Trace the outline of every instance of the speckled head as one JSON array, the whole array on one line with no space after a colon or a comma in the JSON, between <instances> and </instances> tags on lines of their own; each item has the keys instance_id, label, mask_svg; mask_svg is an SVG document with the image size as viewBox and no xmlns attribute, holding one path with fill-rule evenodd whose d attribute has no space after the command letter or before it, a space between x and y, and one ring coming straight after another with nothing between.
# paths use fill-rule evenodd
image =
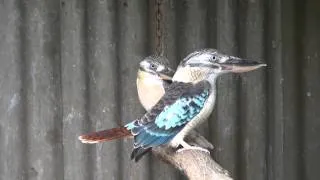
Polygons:
<instances>
[{"instance_id":1,"label":"speckled head","mask_svg":"<svg viewBox=\"0 0 320 180\"><path fill-rule=\"evenodd\" d=\"M241 59L241 58L228 55L222 53L215 49L204 49L202 50L193 52L183 59L179 65L176 73L172 79L178 81L190 82L194 82L199 81L205 78L209 75L219 76L218 75L230 72L237 73L251 71L263 66L267 65L256 61Z\"/></svg>"},{"instance_id":2,"label":"speckled head","mask_svg":"<svg viewBox=\"0 0 320 180\"><path fill-rule=\"evenodd\" d=\"M171 80L173 75L174 75L175 71L169 67L169 61L166 57L162 56L149 56L139 63L139 71L142 73L146 73L150 75L158 76L160 79L167 80Z\"/></svg>"}]
</instances>

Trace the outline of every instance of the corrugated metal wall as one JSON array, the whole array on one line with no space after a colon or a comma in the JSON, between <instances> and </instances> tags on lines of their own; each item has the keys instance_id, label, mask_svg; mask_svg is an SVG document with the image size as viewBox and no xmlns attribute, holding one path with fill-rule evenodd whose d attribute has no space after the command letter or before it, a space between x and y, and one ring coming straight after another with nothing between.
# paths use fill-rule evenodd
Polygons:
<instances>
[{"instance_id":1,"label":"corrugated metal wall","mask_svg":"<svg viewBox=\"0 0 320 180\"><path fill-rule=\"evenodd\" d=\"M137 99L135 80L138 62L146 56L160 49L172 62L175 67L180 59L194 50L205 47L217 48L227 53L253 59L257 59L269 63L266 69L240 75L225 75L218 80L218 103L211 119L200 128L215 146L214 157L224 167L230 171L236 179L247 180L315 180L320 178L320 79L320 0L293 1L287 0L185 0L181 1L167 0L160 0L160 7L155 1L103 0L2 0L0 6L0 180L31 179L45 180L56 179L77 180L100 179L139 179L143 180L156 179L184 179L177 171L150 156L137 164L130 161L131 141L127 140L96 145L82 145L76 137L83 132L117 126L135 118L143 113Z\"/></svg>"}]
</instances>

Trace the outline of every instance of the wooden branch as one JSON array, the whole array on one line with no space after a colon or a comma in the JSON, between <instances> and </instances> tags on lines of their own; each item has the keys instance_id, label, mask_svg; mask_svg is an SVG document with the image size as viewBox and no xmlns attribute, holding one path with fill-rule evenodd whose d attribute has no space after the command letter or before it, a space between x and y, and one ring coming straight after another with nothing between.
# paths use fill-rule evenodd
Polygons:
<instances>
[{"instance_id":1,"label":"wooden branch","mask_svg":"<svg viewBox=\"0 0 320 180\"><path fill-rule=\"evenodd\" d=\"M209 153L204 152L197 150L186 150L178 153L173 149L169 147L160 147L158 148L154 148L153 153L163 161L172 165L176 168L180 170L191 180L232 180L227 170L223 169L217 162L212 159ZM208 149L213 149L212 144L205 139L205 138L195 131L193 131L185 140L189 143L195 145Z\"/></svg>"}]
</instances>

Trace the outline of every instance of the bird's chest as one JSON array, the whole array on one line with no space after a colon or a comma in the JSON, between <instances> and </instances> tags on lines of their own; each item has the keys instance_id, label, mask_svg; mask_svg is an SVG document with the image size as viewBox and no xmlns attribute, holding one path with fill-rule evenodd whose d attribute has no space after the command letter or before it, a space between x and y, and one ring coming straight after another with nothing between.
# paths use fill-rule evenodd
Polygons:
<instances>
[{"instance_id":1,"label":"bird's chest","mask_svg":"<svg viewBox=\"0 0 320 180\"><path fill-rule=\"evenodd\" d=\"M147 111L151 109L159 100L163 95L165 93L164 90L163 86L161 82L153 81L148 82L145 80L142 81L138 79L137 81L137 85L138 95L140 101L143 106Z\"/></svg>"}]
</instances>

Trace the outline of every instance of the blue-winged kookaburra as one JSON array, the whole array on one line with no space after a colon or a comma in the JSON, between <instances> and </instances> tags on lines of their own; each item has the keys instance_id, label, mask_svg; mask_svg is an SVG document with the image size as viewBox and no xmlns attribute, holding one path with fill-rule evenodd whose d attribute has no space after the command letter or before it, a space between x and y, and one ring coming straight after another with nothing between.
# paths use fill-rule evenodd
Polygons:
<instances>
[{"instance_id":1,"label":"blue-winged kookaburra","mask_svg":"<svg viewBox=\"0 0 320 180\"><path fill-rule=\"evenodd\" d=\"M131 132L134 137L134 148L131 157L137 161L148 151L155 147L165 144L168 144L175 148L180 145L185 149L200 149L202 148L192 146L185 142L184 138L189 131L208 118L212 111L214 106L216 93L215 82L218 76L225 73L232 72L237 73L250 71L266 65L254 61L246 60L236 57L223 54L214 49L204 49L206 50L197 51L187 56L179 65L172 79L172 83L168 88L166 92L154 107L142 117L125 125L125 128Z\"/></svg>"},{"instance_id":2,"label":"blue-winged kookaburra","mask_svg":"<svg viewBox=\"0 0 320 180\"><path fill-rule=\"evenodd\" d=\"M169 60L162 56L149 56L139 63L139 67L137 75L136 83L137 87L138 95L140 102L146 111L149 111L160 99L164 94L167 88L171 83L172 76L174 75L174 71L169 66ZM132 137L131 131L127 130L125 127L115 128L89 133L78 137L84 143L89 143L91 144L103 142L126 137Z\"/></svg>"},{"instance_id":3,"label":"blue-winged kookaburra","mask_svg":"<svg viewBox=\"0 0 320 180\"><path fill-rule=\"evenodd\" d=\"M162 56L149 56L140 62L136 80L138 95L140 102L146 111L149 111L160 99L164 94L167 88L171 84L172 76L174 75L175 71L170 68L168 59Z\"/></svg>"}]
</instances>

